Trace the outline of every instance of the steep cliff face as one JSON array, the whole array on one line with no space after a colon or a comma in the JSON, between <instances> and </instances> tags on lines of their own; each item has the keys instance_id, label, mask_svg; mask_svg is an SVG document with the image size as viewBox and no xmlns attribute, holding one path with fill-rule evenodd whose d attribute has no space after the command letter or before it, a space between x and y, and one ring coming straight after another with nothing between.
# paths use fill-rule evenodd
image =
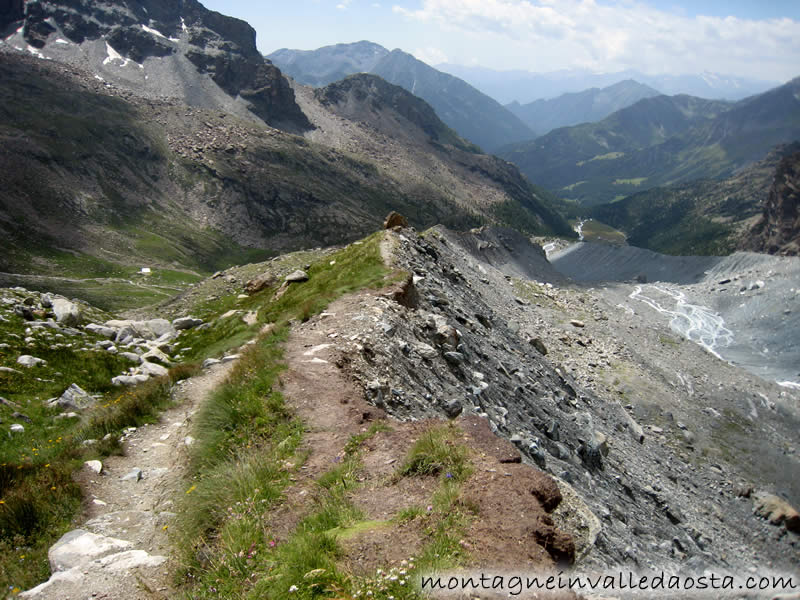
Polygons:
<instances>
[{"instance_id":1,"label":"steep cliff face","mask_svg":"<svg viewBox=\"0 0 800 600\"><path fill-rule=\"evenodd\" d=\"M12 2L0 12L0 29L4 30L21 21L22 30L7 40L13 46L27 44L31 53L90 65L101 76L127 81L129 85L150 87L163 92L163 81L179 79L187 83L183 87L186 103L197 105L210 104L190 91L202 82L192 81L207 76L230 98L243 100L250 111L266 123L284 129L300 131L310 127L307 119L295 102L291 87L278 68L261 56L256 47L256 32L246 22L208 10L195 0L99 0L34 0L25 4ZM133 67L133 74L123 71Z\"/></svg>"},{"instance_id":2,"label":"steep cliff face","mask_svg":"<svg viewBox=\"0 0 800 600\"><path fill-rule=\"evenodd\" d=\"M790 255L795 256L800 254L800 143L795 143L793 147L794 152L783 159L777 167L774 180L764 207L763 216L752 230L753 236L745 243L749 249L772 254Z\"/></svg>"}]
</instances>

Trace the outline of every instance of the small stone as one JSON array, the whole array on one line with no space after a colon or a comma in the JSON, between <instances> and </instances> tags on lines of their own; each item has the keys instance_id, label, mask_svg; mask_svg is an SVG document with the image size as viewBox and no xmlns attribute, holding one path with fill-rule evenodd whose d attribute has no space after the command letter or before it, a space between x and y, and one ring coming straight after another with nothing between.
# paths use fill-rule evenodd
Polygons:
<instances>
[{"instance_id":1,"label":"small stone","mask_svg":"<svg viewBox=\"0 0 800 600\"><path fill-rule=\"evenodd\" d=\"M462 353L449 351L444 353L445 360L451 364L456 365L461 364L464 360L464 356Z\"/></svg>"},{"instance_id":2,"label":"small stone","mask_svg":"<svg viewBox=\"0 0 800 600\"><path fill-rule=\"evenodd\" d=\"M541 338L533 338L528 341L537 351L537 352L543 356L545 356L548 354L548 350Z\"/></svg>"},{"instance_id":3,"label":"small stone","mask_svg":"<svg viewBox=\"0 0 800 600\"><path fill-rule=\"evenodd\" d=\"M184 439L184 445L188 447L193 445L196 439L191 436L186 436Z\"/></svg>"},{"instance_id":4,"label":"small stone","mask_svg":"<svg viewBox=\"0 0 800 600\"><path fill-rule=\"evenodd\" d=\"M229 355L222 357L221 362L225 363L230 362L232 362L240 359L240 355L238 354L231 354L233 355Z\"/></svg>"},{"instance_id":5,"label":"small stone","mask_svg":"<svg viewBox=\"0 0 800 600\"><path fill-rule=\"evenodd\" d=\"M463 409L461 402L455 399L452 399L444 403L443 408L445 415L449 418L453 419L457 417L462 413Z\"/></svg>"},{"instance_id":6,"label":"small stone","mask_svg":"<svg viewBox=\"0 0 800 600\"><path fill-rule=\"evenodd\" d=\"M203 361L202 366L204 369L212 366L221 363L221 361L217 359L212 358L208 358Z\"/></svg>"},{"instance_id":7,"label":"small stone","mask_svg":"<svg viewBox=\"0 0 800 600\"><path fill-rule=\"evenodd\" d=\"M143 477L142 470L138 468L133 468L131 471L121 478L122 481L134 481L139 482Z\"/></svg>"},{"instance_id":8,"label":"small stone","mask_svg":"<svg viewBox=\"0 0 800 600\"><path fill-rule=\"evenodd\" d=\"M89 470L97 474L101 474L103 471L103 466L100 460L89 460L84 463L85 467Z\"/></svg>"},{"instance_id":9,"label":"small stone","mask_svg":"<svg viewBox=\"0 0 800 600\"><path fill-rule=\"evenodd\" d=\"M584 328L586 324L582 321L575 319L574 319L570 321L571 325L572 325L577 328Z\"/></svg>"},{"instance_id":10,"label":"small stone","mask_svg":"<svg viewBox=\"0 0 800 600\"><path fill-rule=\"evenodd\" d=\"M10 431L16 433L24 433L25 429L23 425L19 424L12 424L10 427Z\"/></svg>"}]
</instances>

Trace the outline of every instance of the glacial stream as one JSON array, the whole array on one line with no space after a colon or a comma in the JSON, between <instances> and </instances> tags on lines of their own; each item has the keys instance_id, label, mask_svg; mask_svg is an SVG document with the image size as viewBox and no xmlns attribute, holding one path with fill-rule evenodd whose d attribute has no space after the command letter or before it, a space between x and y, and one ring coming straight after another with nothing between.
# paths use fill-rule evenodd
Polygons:
<instances>
[{"instance_id":1,"label":"glacial stream","mask_svg":"<svg viewBox=\"0 0 800 600\"><path fill-rule=\"evenodd\" d=\"M671 329L688 339L700 345L718 358L723 359L717 350L728 347L735 341L732 331L725 326L723 318L712 310L704 306L687 303L685 292L662 285L646 285L646 295L642 285L637 285L629 298L643 302L658 312L671 318L670 323Z\"/></svg>"},{"instance_id":2,"label":"glacial stream","mask_svg":"<svg viewBox=\"0 0 800 600\"><path fill-rule=\"evenodd\" d=\"M644 304L667 319L672 330L701 346L717 357L763 378L794 389L800 389L800 345L797 341L800 330L800 261L795 257L778 257L741 251L726 257L696 256L667 256L636 247L580 242L563 249L549 252L548 259L556 270L574 281L592 285L601 285L607 294L629 311L637 304Z\"/></svg>"}]
</instances>

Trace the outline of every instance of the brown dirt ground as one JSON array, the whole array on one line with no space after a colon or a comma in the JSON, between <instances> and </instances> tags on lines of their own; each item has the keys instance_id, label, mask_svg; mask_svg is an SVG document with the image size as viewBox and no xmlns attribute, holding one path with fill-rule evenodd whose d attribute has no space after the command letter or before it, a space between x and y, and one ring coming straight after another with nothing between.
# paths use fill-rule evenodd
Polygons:
<instances>
[{"instance_id":1,"label":"brown dirt ground","mask_svg":"<svg viewBox=\"0 0 800 600\"><path fill-rule=\"evenodd\" d=\"M379 432L362 445L362 470L358 478L364 484L354 491L350 500L364 512L367 520L389 521L405 508L420 507L426 511L439 484L438 477L392 477L418 435L442 421L397 422L366 401L362 389L335 363L340 362L331 333L346 332L351 316L358 313L361 293L341 299L329 307L325 317L316 317L293 328L285 350L288 369L282 377L282 390L288 403L306 423L307 431L302 450L308 452L307 461L297 473L297 480L286 492L287 501L275 512L270 525L279 537L289 535L300 520L312 510L317 478L330 469L344 456L344 447L352 435L366 431L373 421L384 420L392 430ZM554 527L542 503L553 504L560 495L554 481L536 468L520 463L520 456L515 446L491 433L487 420L472 415L455 420L472 455L474 474L465 482L460 501L479 512L465 534L462 545L468 552L467 566L515 568L522 570L553 568L560 560L568 561L573 541ZM344 552L343 567L356 574L373 574L376 568L395 566L419 552L428 540L424 517L370 528L341 540Z\"/></svg>"}]
</instances>

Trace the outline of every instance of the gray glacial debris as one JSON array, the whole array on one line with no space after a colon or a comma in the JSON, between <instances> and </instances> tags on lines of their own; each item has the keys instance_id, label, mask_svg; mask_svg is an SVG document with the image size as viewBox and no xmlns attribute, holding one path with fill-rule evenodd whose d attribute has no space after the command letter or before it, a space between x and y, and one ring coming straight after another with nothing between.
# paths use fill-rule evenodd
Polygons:
<instances>
[{"instance_id":1,"label":"gray glacial debris","mask_svg":"<svg viewBox=\"0 0 800 600\"><path fill-rule=\"evenodd\" d=\"M420 297L416 309L384 297L363 299L357 311L343 316L335 349L346 356L345 367L362 385L368 400L397 418L411 420L455 414L457 407L487 417L494 432L515 442L525 462L536 465L571 485L582 516L566 521L587 568L637 564L680 569L691 559L722 568L747 568L753 555L784 565L800 557L794 538L773 539L762 536L763 524L748 505L733 499L731 473L748 473L746 478L783 489L791 499L800 489L790 475L800 467L797 456L781 449L792 445L800 420L790 409L791 397L767 409L757 397L759 420L746 420L756 390L774 402L782 393L776 385L758 381L691 344L679 345L666 325L626 310L627 294L606 295L569 284L544 259L522 262L509 255L489 265L482 254L502 255L502 241L491 228L458 235L438 226L421 238L409 230L393 233L393 265L411 272ZM537 338L546 346L546 357L529 340ZM731 437L730 431L746 433L738 422L747 423L747 437ZM447 352L462 354L464 362L448 361ZM569 321L578 315L585 328L574 327ZM539 256L537 251L520 249L520 256ZM691 443L680 423L691 424ZM519 325L516 333L504 325L512 321Z\"/></svg>"}]
</instances>

